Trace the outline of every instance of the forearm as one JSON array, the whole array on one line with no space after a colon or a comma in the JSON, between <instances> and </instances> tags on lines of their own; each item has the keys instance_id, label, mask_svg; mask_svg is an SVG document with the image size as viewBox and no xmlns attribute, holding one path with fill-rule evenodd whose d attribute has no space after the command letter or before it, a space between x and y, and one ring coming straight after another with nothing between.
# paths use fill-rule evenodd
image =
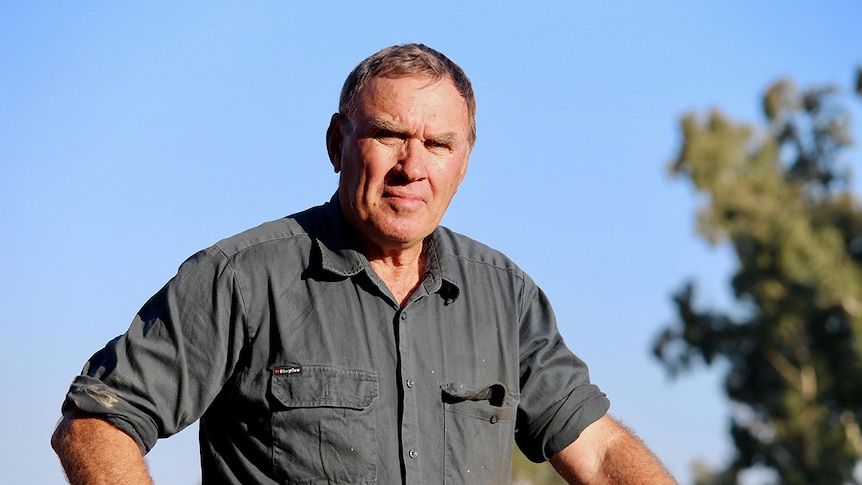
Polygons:
<instances>
[{"instance_id":1,"label":"forearm","mask_svg":"<svg viewBox=\"0 0 862 485\"><path fill-rule=\"evenodd\" d=\"M560 475L570 484L611 485L631 484L672 485L677 483L654 454L635 436L609 416L605 416L585 430L581 437L568 447L551 459L551 463Z\"/></svg>"},{"instance_id":2,"label":"forearm","mask_svg":"<svg viewBox=\"0 0 862 485\"><path fill-rule=\"evenodd\" d=\"M152 481L147 470L142 452L132 438L102 419L90 417L64 417L55 431L51 441L52 446L59 457L71 485L113 485L118 484L151 485Z\"/></svg>"}]
</instances>

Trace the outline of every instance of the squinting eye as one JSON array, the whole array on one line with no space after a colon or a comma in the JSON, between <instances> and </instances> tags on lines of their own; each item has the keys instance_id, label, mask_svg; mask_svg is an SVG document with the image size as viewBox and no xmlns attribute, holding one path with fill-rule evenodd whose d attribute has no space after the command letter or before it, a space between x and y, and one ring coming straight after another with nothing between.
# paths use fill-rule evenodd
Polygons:
<instances>
[{"instance_id":1,"label":"squinting eye","mask_svg":"<svg viewBox=\"0 0 862 485\"><path fill-rule=\"evenodd\" d=\"M402 143L405 138L404 136L398 133L387 131L382 131L374 134L374 138L380 142L386 145L396 145Z\"/></svg>"}]
</instances>

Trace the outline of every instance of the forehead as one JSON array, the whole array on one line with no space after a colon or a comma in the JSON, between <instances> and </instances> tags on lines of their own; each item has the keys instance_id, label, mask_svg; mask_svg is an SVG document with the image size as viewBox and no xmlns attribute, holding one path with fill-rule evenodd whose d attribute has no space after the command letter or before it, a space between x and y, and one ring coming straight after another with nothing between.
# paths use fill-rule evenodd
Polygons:
<instances>
[{"instance_id":1,"label":"forehead","mask_svg":"<svg viewBox=\"0 0 862 485\"><path fill-rule=\"evenodd\" d=\"M438 79L426 76L405 76L401 77L376 77L371 79L358 95L357 109L367 115L386 113L395 117L419 116L445 119L450 122L456 119L466 122L469 115L466 100L461 96L450 77L444 77Z\"/></svg>"}]
</instances>

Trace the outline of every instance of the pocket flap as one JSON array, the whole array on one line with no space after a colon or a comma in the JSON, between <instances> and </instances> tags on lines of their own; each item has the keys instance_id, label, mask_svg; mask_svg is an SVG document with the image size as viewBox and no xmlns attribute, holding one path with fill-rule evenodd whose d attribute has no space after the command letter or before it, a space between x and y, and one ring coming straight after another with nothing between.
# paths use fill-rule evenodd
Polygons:
<instances>
[{"instance_id":1,"label":"pocket flap","mask_svg":"<svg viewBox=\"0 0 862 485\"><path fill-rule=\"evenodd\" d=\"M377 375L370 372L315 365L291 366L274 368L271 375L270 388L272 395L285 407L340 407L358 409L367 408L378 395Z\"/></svg>"}]
</instances>

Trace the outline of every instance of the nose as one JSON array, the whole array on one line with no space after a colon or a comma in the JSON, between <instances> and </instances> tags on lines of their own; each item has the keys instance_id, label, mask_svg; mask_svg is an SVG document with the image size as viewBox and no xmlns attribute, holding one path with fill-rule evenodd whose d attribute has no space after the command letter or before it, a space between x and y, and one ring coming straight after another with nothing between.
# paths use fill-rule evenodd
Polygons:
<instances>
[{"instance_id":1,"label":"nose","mask_svg":"<svg viewBox=\"0 0 862 485\"><path fill-rule=\"evenodd\" d=\"M427 177L427 155L424 144L420 140L413 138L408 138L402 145L399 155L398 166L395 168L409 181L421 180Z\"/></svg>"}]
</instances>

